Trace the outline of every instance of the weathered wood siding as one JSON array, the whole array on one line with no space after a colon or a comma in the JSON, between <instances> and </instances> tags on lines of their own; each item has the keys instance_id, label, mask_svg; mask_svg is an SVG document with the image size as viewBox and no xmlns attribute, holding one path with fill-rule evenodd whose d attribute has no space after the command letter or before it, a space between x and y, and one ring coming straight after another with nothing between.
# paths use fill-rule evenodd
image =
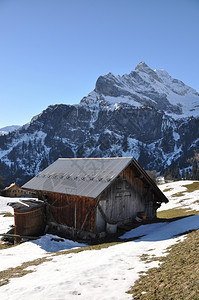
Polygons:
<instances>
[{"instance_id":1,"label":"weathered wood siding","mask_svg":"<svg viewBox=\"0 0 199 300\"><path fill-rule=\"evenodd\" d=\"M115 223L120 224L128 222L133 220L136 216L138 212L145 212L148 219L152 219L156 215L155 204L155 196L151 190L149 184L144 180L139 172L132 166L128 166L103 194L100 203L100 205L106 217L106 221L110 223ZM98 207L96 214L96 231L98 232L105 231L105 227L106 223Z\"/></svg>"},{"instance_id":2,"label":"weathered wood siding","mask_svg":"<svg viewBox=\"0 0 199 300\"><path fill-rule=\"evenodd\" d=\"M14 208L15 228L15 234L17 235L30 236L34 236L36 237L42 235L44 232L46 224L46 212L45 207L43 204L42 206L26 209L22 211L22 210Z\"/></svg>"},{"instance_id":3,"label":"weathered wood siding","mask_svg":"<svg viewBox=\"0 0 199 300\"><path fill-rule=\"evenodd\" d=\"M96 207L96 199L80 196L48 192L40 192L40 199L47 201L47 210L48 212L47 217L48 221L54 221L58 223L78 230L82 230L94 233L106 231L106 223L113 223L122 224L133 220L139 212L145 212L147 219L153 219L156 215L156 200L158 203L158 200L149 182L148 182L134 165L129 165L100 196L99 206Z\"/></svg>"},{"instance_id":4,"label":"weathered wood siding","mask_svg":"<svg viewBox=\"0 0 199 300\"><path fill-rule=\"evenodd\" d=\"M80 229L91 232L94 232L95 216L94 205L95 207L95 202L93 198L90 198L72 195L63 194L48 192L40 192L40 199L47 201L49 205L47 206L48 212L48 221L55 221L60 224L79 230ZM82 225L84 222L86 217L86 221L84 226L82 229Z\"/></svg>"}]
</instances>

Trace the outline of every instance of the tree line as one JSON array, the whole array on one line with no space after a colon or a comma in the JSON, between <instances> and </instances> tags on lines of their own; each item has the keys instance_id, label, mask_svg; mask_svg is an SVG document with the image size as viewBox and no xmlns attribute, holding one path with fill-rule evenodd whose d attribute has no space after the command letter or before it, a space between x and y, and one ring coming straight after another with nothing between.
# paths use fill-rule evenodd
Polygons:
<instances>
[{"instance_id":1,"label":"tree line","mask_svg":"<svg viewBox=\"0 0 199 300\"><path fill-rule=\"evenodd\" d=\"M188 164L189 162L189 167L181 169L179 167L173 166L168 167L166 171L164 172L164 176L165 180L199 180L199 152L198 154L195 150L193 157L187 160Z\"/></svg>"}]
</instances>

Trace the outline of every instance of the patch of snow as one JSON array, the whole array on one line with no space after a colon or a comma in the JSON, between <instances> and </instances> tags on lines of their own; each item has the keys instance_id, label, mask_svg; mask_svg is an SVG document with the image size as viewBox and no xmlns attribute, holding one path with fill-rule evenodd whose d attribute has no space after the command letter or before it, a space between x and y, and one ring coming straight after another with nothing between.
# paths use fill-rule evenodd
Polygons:
<instances>
[{"instance_id":1,"label":"patch of snow","mask_svg":"<svg viewBox=\"0 0 199 300\"><path fill-rule=\"evenodd\" d=\"M127 140L128 145L128 149L125 153L123 150L122 155L124 157L129 157L133 156L136 160L138 160L140 155L140 150L139 141L136 139L128 137Z\"/></svg>"},{"instance_id":2,"label":"patch of snow","mask_svg":"<svg viewBox=\"0 0 199 300\"><path fill-rule=\"evenodd\" d=\"M170 166L172 162L181 156L182 152L182 145L179 146L181 147L177 147L176 143L174 149L175 150L171 153L164 153L162 150L162 154L165 164L168 166Z\"/></svg>"},{"instance_id":3,"label":"patch of snow","mask_svg":"<svg viewBox=\"0 0 199 300\"><path fill-rule=\"evenodd\" d=\"M46 235L35 241L31 242L27 242L9 249L5 249L0 251L2 270L20 265L22 262L32 260L39 257L46 257L51 259L37 266L28 267L28 270L35 271L19 278L12 278L8 284L1 287L0 290L2 300L10 300L18 298L22 300L29 298L43 300L44 298L60 300L65 299L100 299L109 300L132 299L132 295L126 293L139 277L141 271L144 272L153 267L158 267L161 262L157 261L147 262L140 259L141 255L148 254L150 258L158 257L168 255L166 249L178 242L182 242L186 237L186 235L178 237L176 236L189 230L194 230L199 228L199 214L172 222L166 222L144 225L132 230L121 236L121 240L141 237L137 239L99 250L86 250L78 253L62 254L55 257L53 253L45 252L48 251L61 250L64 244L66 248L86 246L65 240L60 242L55 241L58 238L51 235ZM190 197L189 202L190 208L199 199L198 190L192 193L188 193L185 185L194 183L192 181L182 181L178 182L168 183L159 186L169 199L169 203L165 205L165 209L176 207L184 207L184 196ZM177 198L174 194L179 192L183 192L186 194ZM6 210L5 201L1 203L0 210Z\"/></svg>"},{"instance_id":4,"label":"patch of snow","mask_svg":"<svg viewBox=\"0 0 199 300\"><path fill-rule=\"evenodd\" d=\"M190 209L194 210L199 211L199 190L196 190L192 192L188 192L186 186L192 184L197 181L184 180L182 181L172 182L159 185L159 187L169 200L169 203L165 204L163 203L159 209L157 210L159 211L176 208L181 208ZM179 196L178 192L179 193L183 193L183 195Z\"/></svg>"},{"instance_id":5,"label":"patch of snow","mask_svg":"<svg viewBox=\"0 0 199 300\"><path fill-rule=\"evenodd\" d=\"M93 109L92 111L91 109L91 114L90 127L93 128L94 128L94 125L93 124L97 121L99 112L99 109Z\"/></svg>"},{"instance_id":6,"label":"patch of snow","mask_svg":"<svg viewBox=\"0 0 199 300\"><path fill-rule=\"evenodd\" d=\"M22 126L18 125L10 125L12 126L8 126L1 128L0 129L0 135L6 135L10 133L8 132L12 132L20 128Z\"/></svg>"},{"instance_id":7,"label":"patch of snow","mask_svg":"<svg viewBox=\"0 0 199 300\"><path fill-rule=\"evenodd\" d=\"M146 225L142 225L137 228L130 231L121 236L120 239L126 239L133 238L141 236L143 236L138 239L138 241L159 241L167 239L171 239L176 236L181 234L181 233L193 230L199 229L199 215L196 215L188 217L172 222L167 222L150 224Z\"/></svg>"},{"instance_id":8,"label":"patch of snow","mask_svg":"<svg viewBox=\"0 0 199 300\"><path fill-rule=\"evenodd\" d=\"M84 247L88 245L84 243L74 242L74 241L58 237L58 236L50 234L47 234L43 236L36 240L34 240L31 242L47 252L55 252L63 250L67 250L79 247Z\"/></svg>"},{"instance_id":9,"label":"patch of snow","mask_svg":"<svg viewBox=\"0 0 199 300\"><path fill-rule=\"evenodd\" d=\"M175 141L178 141L180 138L180 136L177 132L173 131L173 137Z\"/></svg>"},{"instance_id":10,"label":"patch of snow","mask_svg":"<svg viewBox=\"0 0 199 300\"><path fill-rule=\"evenodd\" d=\"M196 147L196 145L199 141L199 138L195 140L188 149L190 150L192 147Z\"/></svg>"}]
</instances>

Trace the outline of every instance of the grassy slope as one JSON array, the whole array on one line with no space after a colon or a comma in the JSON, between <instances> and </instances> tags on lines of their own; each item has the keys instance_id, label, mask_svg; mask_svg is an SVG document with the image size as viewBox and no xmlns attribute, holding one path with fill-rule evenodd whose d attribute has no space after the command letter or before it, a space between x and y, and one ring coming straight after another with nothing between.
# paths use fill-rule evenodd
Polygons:
<instances>
[{"instance_id":1,"label":"grassy slope","mask_svg":"<svg viewBox=\"0 0 199 300\"><path fill-rule=\"evenodd\" d=\"M159 299L157 300L166 299L199 299L199 230L198 230L191 233L189 233L187 238L181 243L179 243L171 247L168 256L159 259L162 263L159 268L153 268L148 271L146 275L142 276L137 280L135 284L128 293L133 293L133 299Z\"/></svg>"},{"instance_id":2,"label":"grassy slope","mask_svg":"<svg viewBox=\"0 0 199 300\"><path fill-rule=\"evenodd\" d=\"M153 268L148 270L147 274L143 275L137 280L132 288L127 292L133 295L133 299L159 300L174 299L186 299L194 300L199 299L199 230L187 234L187 238L182 242L175 245L168 249L169 254L165 257L157 258L156 259L161 262L159 268ZM176 208L163 211L158 212L158 218L170 219L197 214L199 213L199 211L189 210L181 208ZM192 192L199 189L199 182L194 182L193 184L184 186L187 188L187 192ZM179 193L179 195L176 194L172 195L181 197L185 193ZM147 261L147 256L142 258Z\"/></svg>"}]
</instances>

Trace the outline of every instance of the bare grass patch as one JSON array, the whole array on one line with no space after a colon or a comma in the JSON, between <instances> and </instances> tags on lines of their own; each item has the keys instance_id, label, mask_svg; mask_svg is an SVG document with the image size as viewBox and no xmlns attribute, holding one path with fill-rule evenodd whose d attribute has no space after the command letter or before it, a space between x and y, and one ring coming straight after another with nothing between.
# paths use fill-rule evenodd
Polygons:
<instances>
[{"instance_id":1,"label":"bare grass patch","mask_svg":"<svg viewBox=\"0 0 199 300\"><path fill-rule=\"evenodd\" d=\"M170 247L170 252L166 257L158 258L163 263L157 268L153 268L147 271L146 275L142 275L135 283L135 284L127 293L133 294L133 299L144 299L148 300L153 299L187 299L194 300L198 299L199 291L199 250L198 252L199 244L199 230L197 230L188 234L186 239L182 242Z\"/></svg>"},{"instance_id":2,"label":"bare grass patch","mask_svg":"<svg viewBox=\"0 0 199 300\"><path fill-rule=\"evenodd\" d=\"M197 190L199 190L199 181L194 181L196 182L191 183L193 184L183 185L183 187L187 188L187 192L193 192Z\"/></svg>"},{"instance_id":3,"label":"bare grass patch","mask_svg":"<svg viewBox=\"0 0 199 300\"><path fill-rule=\"evenodd\" d=\"M82 247L69 250L66 250L58 252L54 252L53 255L53 256L57 256L66 254L77 253L84 251L93 250L101 250L101 249L110 247L116 245L117 245L125 242L123 241L119 241L121 242L113 242L100 244L88 246L86 247Z\"/></svg>"},{"instance_id":4,"label":"bare grass patch","mask_svg":"<svg viewBox=\"0 0 199 300\"><path fill-rule=\"evenodd\" d=\"M171 197L183 197L187 191L182 191L171 195Z\"/></svg>"},{"instance_id":5,"label":"bare grass patch","mask_svg":"<svg viewBox=\"0 0 199 300\"><path fill-rule=\"evenodd\" d=\"M3 215L3 217L14 217L14 215L12 213L8 212L4 213L0 213L0 215Z\"/></svg>"},{"instance_id":6,"label":"bare grass patch","mask_svg":"<svg viewBox=\"0 0 199 300\"><path fill-rule=\"evenodd\" d=\"M185 217L198 214L199 212L199 211L193 210L182 208L172 208L174 209L170 209L162 211L157 212L157 216L159 219L163 218L161 219L171 219L176 218Z\"/></svg>"},{"instance_id":7,"label":"bare grass patch","mask_svg":"<svg viewBox=\"0 0 199 300\"><path fill-rule=\"evenodd\" d=\"M172 190L172 188L167 188L163 190L163 193L168 192Z\"/></svg>"},{"instance_id":8,"label":"bare grass patch","mask_svg":"<svg viewBox=\"0 0 199 300\"><path fill-rule=\"evenodd\" d=\"M34 270L27 270L28 267L32 266L36 266L43 263L50 259L47 257L44 258L40 258L35 260L22 263L22 264L23 265L12 268L11 268L1 271L0 272L0 286L4 285L9 283L10 279L13 278L21 277L29 273L34 272Z\"/></svg>"}]
</instances>

